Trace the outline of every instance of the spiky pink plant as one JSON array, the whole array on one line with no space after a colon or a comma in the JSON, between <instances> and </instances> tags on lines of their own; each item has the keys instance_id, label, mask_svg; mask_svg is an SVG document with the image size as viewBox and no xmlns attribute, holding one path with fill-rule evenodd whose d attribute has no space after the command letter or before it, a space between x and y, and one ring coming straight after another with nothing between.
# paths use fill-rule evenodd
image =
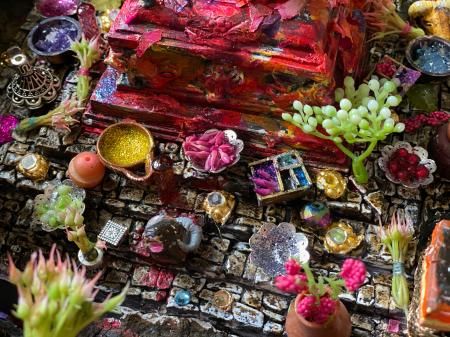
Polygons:
<instances>
[{"instance_id":1,"label":"spiky pink plant","mask_svg":"<svg viewBox=\"0 0 450 337\"><path fill-rule=\"evenodd\" d=\"M46 260L41 250L33 253L24 270L20 272L9 255L9 280L17 286L19 296L17 305L13 314L23 321L23 329L24 337L75 337L86 326L100 317L107 312L112 310L123 302L129 285L124 288L120 294L113 297L109 297L102 303L94 303L97 292L94 288L102 273L98 273L92 280L86 279L86 271L84 267L78 268L73 260L71 261L67 258L63 261L55 245L53 245L48 259Z\"/></svg>"}]
</instances>

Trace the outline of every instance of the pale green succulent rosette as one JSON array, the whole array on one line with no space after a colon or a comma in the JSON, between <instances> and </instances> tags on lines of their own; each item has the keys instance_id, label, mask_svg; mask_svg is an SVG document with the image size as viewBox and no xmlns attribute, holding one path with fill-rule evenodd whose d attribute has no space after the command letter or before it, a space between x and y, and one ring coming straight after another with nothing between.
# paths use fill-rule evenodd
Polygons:
<instances>
[{"instance_id":1,"label":"pale green succulent rosette","mask_svg":"<svg viewBox=\"0 0 450 337\"><path fill-rule=\"evenodd\" d=\"M372 152L380 140L384 140L390 134L396 132L403 132L405 127L403 123L396 123L392 116L391 108L399 105L402 97L396 94L397 85L394 81L371 79L368 84L361 84L356 91L354 81L351 77L345 77L344 88L338 88L335 92L335 98L339 108L329 105L320 107L305 105L298 101L294 101L293 108L299 112L292 114L283 113L282 118L298 127L304 132L315 136L319 138L333 141L342 152L352 159L352 169L357 182L363 184L368 183L368 174L363 162ZM351 144L368 143L366 149L358 155L352 152L346 144Z\"/></svg>"}]
</instances>

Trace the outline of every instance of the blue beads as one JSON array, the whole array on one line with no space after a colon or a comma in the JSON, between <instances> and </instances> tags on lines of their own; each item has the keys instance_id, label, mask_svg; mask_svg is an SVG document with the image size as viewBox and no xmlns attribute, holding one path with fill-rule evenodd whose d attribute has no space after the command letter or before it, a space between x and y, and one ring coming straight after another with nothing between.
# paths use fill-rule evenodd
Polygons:
<instances>
[{"instance_id":1,"label":"blue beads","mask_svg":"<svg viewBox=\"0 0 450 337\"><path fill-rule=\"evenodd\" d=\"M301 168L296 168L295 167L294 172L301 186L306 186L310 184L306 177L304 172L302 168L300 167Z\"/></svg>"},{"instance_id":2,"label":"blue beads","mask_svg":"<svg viewBox=\"0 0 450 337\"><path fill-rule=\"evenodd\" d=\"M179 306L185 306L189 304L191 300L191 294L189 291L185 290L181 290L177 291L174 297L174 299L175 303Z\"/></svg>"}]
</instances>

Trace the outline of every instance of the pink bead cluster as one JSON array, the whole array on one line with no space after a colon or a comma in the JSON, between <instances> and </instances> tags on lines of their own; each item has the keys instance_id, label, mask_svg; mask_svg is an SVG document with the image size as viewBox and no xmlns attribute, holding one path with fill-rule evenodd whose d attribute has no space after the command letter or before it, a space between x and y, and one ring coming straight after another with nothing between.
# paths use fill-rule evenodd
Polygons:
<instances>
[{"instance_id":1,"label":"pink bead cluster","mask_svg":"<svg viewBox=\"0 0 450 337\"><path fill-rule=\"evenodd\" d=\"M352 292L356 291L364 282L366 277L366 269L365 265L361 260L353 259L346 259L343 264L341 269L340 276L344 279L346 288Z\"/></svg>"},{"instance_id":2,"label":"pink bead cluster","mask_svg":"<svg viewBox=\"0 0 450 337\"><path fill-rule=\"evenodd\" d=\"M319 324L325 324L335 312L338 303L337 294L332 295L330 292L321 293L314 280L314 286L308 286L308 279L302 268L295 259L290 259L285 264L286 274L275 277L275 284L280 290L290 293L299 293L303 295L298 301L296 309L297 313L307 320ZM346 287L350 291L355 291L364 283L366 271L365 265L362 261L354 259L348 259L344 261L340 275L343 280L332 280L334 285L342 288L344 282Z\"/></svg>"},{"instance_id":3,"label":"pink bead cluster","mask_svg":"<svg viewBox=\"0 0 450 337\"><path fill-rule=\"evenodd\" d=\"M307 320L319 324L325 324L334 313L337 305L337 301L332 299L327 295L323 296L318 300L314 295L308 295L299 300L297 306L297 313L304 317Z\"/></svg>"},{"instance_id":4,"label":"pink bead cluster","mask_svg":"<svg viewBox=\"0 0 450 337\"><path fill-rule=\"evenodd\" d=\"M183 149L186 156L195 165L201 167L208 172L216 172L233 163L236 158L236 147L230 144L223 131L214 131L212 132L207 132L200 136L194 135L187 137L183 145Z\"/></svg>"},{"instance_id":5,"label":"pink bead cluster","mask_svg":"<svg viewBox=\"0 0 450 337\"><path fill-rule=\"evenodd\" d=\"M415 131L419 129L424 125L434 126L438 126L450 119L450 113L442 111L435 111L427 115L425 114L420 114L416 116L407 119L402 122L405 124L405 132L410 133Z\"/></svg>"}]
</instances>

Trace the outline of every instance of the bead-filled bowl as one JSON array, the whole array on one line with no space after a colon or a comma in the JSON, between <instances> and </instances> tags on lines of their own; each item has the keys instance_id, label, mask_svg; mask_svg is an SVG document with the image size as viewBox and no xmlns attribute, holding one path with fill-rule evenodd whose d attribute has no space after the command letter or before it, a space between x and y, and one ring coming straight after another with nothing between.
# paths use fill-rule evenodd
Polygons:
<instances>
[{"instance_id":1,"label":"bead-filled bowl","mask_svg":"<svg viewBox=\"0 0 450 337\"><path fill-rule=\"evenodd\" d=\"M377 160L380 167L384 172L388 180L396 184L400 184L408 188L416 188L420 186L425 186L429 184L433 181L433 174L436 170L436 165L434 161L428 158L428 152L423 148L418 146L414 147L410 144L406 142L397 142L394 146L390 145L385 146L382 150L382 156Z\"/></svg>"},{"instance_id":2,"label":"bead-filled bowl","mask_svg":"<svg viewBox=\"0 0 450 337\"><path fill-rule=\"evenodd\" d=\"M28 46L36 55L47 58L52 63L59 64L64 62L65 58L70 52L70 48L73 41L79 41L81 37L81 28L79 22L70 17L64 16L59 16L46 19L38 23L30 32L27 39Z\"/></svg>"},{"instance_id":3,"label":"bead-filled bowl","mask_svg":"<svg viewBox=\"0 0 450 337\"><path fill-rule=\"evenodd\" d=\"M406 50L406 57L409 63L423 74L434 77L445 77L450 76L450 42L436 36L423 36L415 39L410 42Z\"/></svg>"},{"instance_id":4,"label":"bead-filled bowl","mask_svg":"<svg viewBox=\"0 0 450 337\"><path fill-rule=\"evenodd\" d=\"M189 136L183 143L183 151L186 158L195 170L202 172L213 173L219 173L238 162L240 158L240 154L244 147L243 141L237 138L237 134L232 130L224 130L210 129L202 134Z\"/></svg>"}]
</instances>

